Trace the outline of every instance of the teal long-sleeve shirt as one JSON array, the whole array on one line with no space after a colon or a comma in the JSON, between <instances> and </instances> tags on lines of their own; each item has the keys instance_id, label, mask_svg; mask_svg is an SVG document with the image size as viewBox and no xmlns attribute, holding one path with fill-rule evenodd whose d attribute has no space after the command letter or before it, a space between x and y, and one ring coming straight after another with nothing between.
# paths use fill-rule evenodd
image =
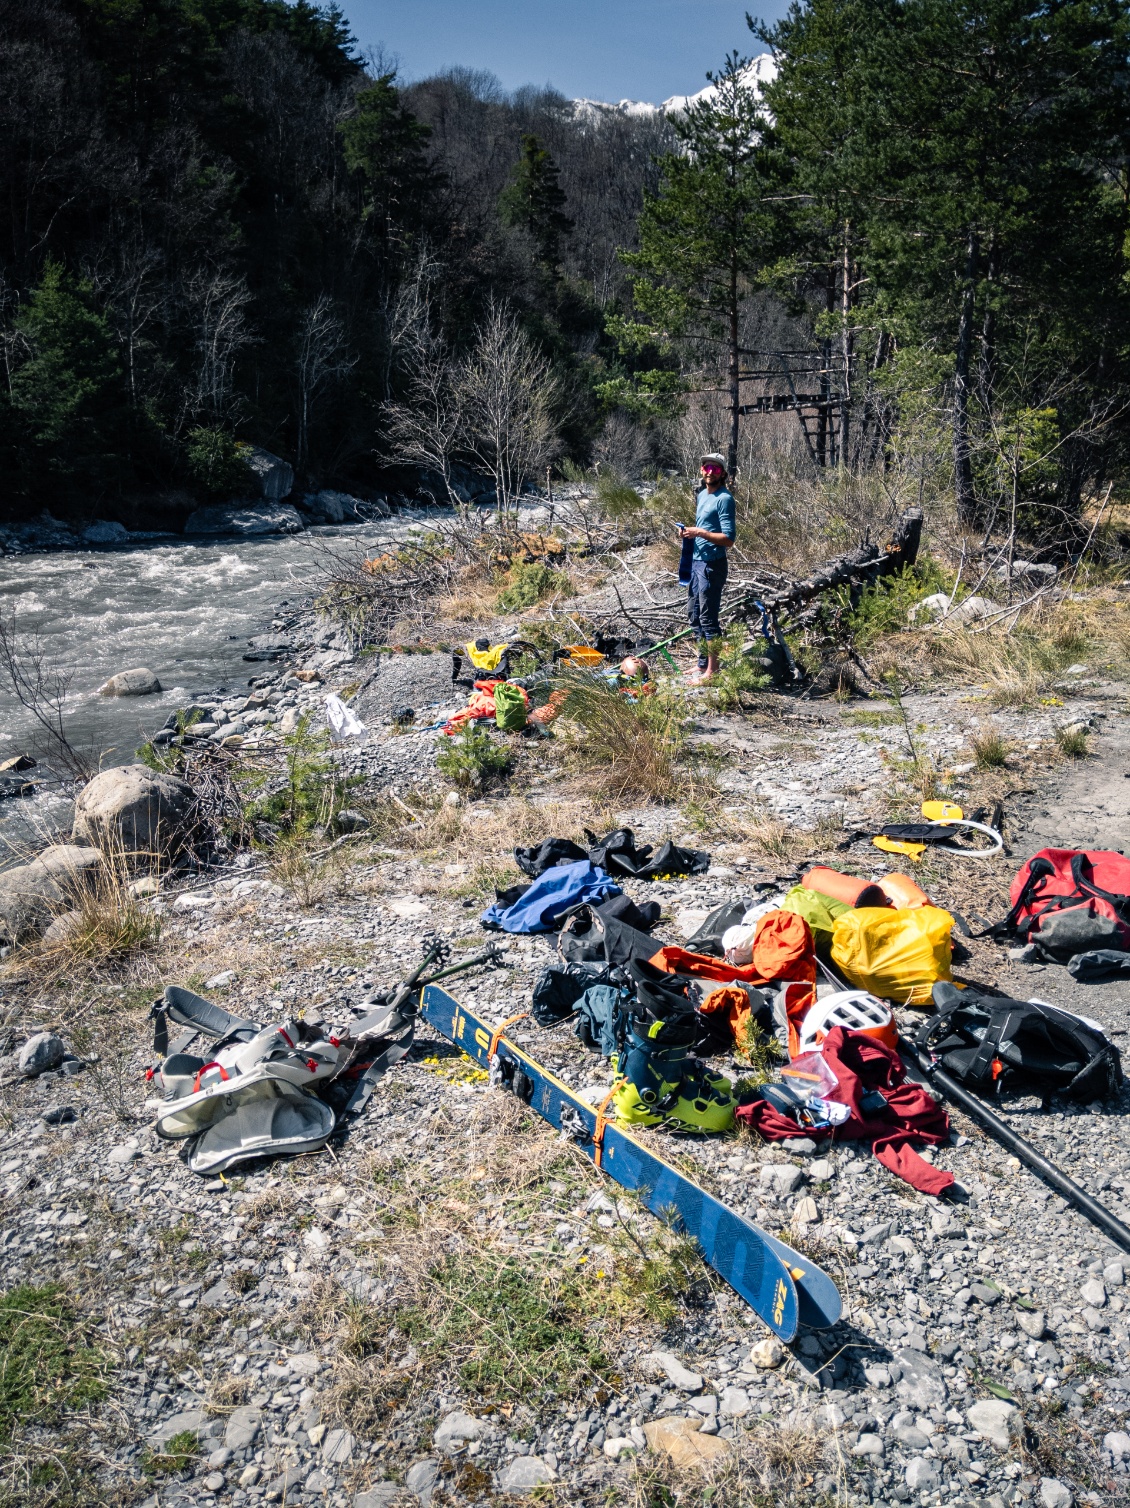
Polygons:
<instances>
[{"instance_id":1,"label":"teal long-sleeve shirt","mask_svg":"<svg viewBox=\"0 0 1130 1508\"><path fill-rule=\"evenodd\" d=\"M723 533L733 542L736 537L736 512L734 498L725 487L712 495L704 486L697 495L695 525L712 533ZM694 543L694 559L710 561L726 558L726 547L702 538L695 538Z\"/></svg>"}]
</instances>

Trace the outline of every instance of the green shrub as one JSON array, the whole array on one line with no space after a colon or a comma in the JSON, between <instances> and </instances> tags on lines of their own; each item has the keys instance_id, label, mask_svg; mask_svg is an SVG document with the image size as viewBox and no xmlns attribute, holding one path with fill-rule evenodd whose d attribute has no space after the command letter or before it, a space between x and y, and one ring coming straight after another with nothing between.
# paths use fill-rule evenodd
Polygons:
<instances>
[{"instance_id":1,"label":"green shrub","mask_svg":"<svg viewBox=\"0 0 1130 1508\"><path fill-rule=\"evenodd\" d=\"M497 601L500 610L509 612L529 608L550 595L571 596L573 590L571 581L567 573L555 570L541 563L516 562L507 573L507 584L499 594Z\"/></svg>"},{"instance_id":2,"label":"green shrub","mask_svg":"<svg viewBox=\"0 0 1130 1508\"><path fill-rule=\"evenodd\" d=\"M855 607L851 606L850 588L844 587L836 593L833 600L843 613L843 622L854 644L865 649L884 636L904 630L909 626L911 609L925 597L940 591L951 591L951 585L934 561L925 560L894 575L882 578L861 593Z\"/></svg>"},{"instance_id":3,"label":"green shrub","mask_svg":"<svg viewBox=\"0 0 1130 1508\"><path fill-rule=\"evenodd\" d=\"M597 479L596 490L597 500L603 510L609 517L620 518L641 512L645 505L644 500L636 490L615 472L602 472Z\"/></svg>"},{"instance_id":4,"label":"green shrub","mask_svg":"<svg viewBox=\"0 0 1130 1508\"><path fill-rule=\"evenodd\" d=\"M28 1423L51 1424L66 1410L86 1407L106 1397L109 1362L100 1350L87 1342L86 1328L70 1306L59 1284L43 1286L18 1285L0 1296L0 1439L8 1439L17 1425Z\"/></svg>"},{"instance_id":5,"label":"green shrub","mask_svg":"<svg viewBox=\"0 0 1130 1508\"><path fill-rule=\"evenodd\" d=\"M765 689L772 684L772 679L756 661L756 655L742 655L742 646L746 641L746 627L738 623L728 631L720 647L719 671L711 683L711 693L714 705L721 712L740 710L747 694Z\"/></svg>"},{"instance_id":6,"label":"green shrub","mask_svg":"<svg viewBox=\"0 0 1130 1508\"><path fill-rule=\"evenodd\" d=\"M309 715L302 715L293 732L283 737L285 781L280 788L247 802L243 819L249 824L261 821L280 827L291 837L301 837L330 824L345 803L349 790L361 782L361 776L344 777L329 755L329 734L311 732ZM270 777L266 770L247 770L239 777L245 790L261 788Z\"/></svg>"},{"instance_id":7,"label":"green shrub","mask_svg":"<svg viewBox=\"0 0 1130 1508\"><path fill-rule=\"evenodd\" d=\"M485 729L469 724L461 733L452 737L442 736L437 745L437 769L457 787L468 790L479 790L487 788L493 780L505 774L511 766L511 757L507 749L496 743Z\"/></svg>"},{"instance_id":8,"label":"green shrub","mask_svg":"<svg viewBox=\"0 0 1130 1508\"><path fill-rule=\"evenodd\" d=\"M1060 727L1055 730L1054 736L1056 745L1060 753L1067 757L1076 758L1086 756L1089 751L1087 729L1078 727Z\"/></svg>"},{"instance_id":9,"label":"green shrub","mask_svg":"<svg viewBox=\"0 0 1130 1508\"><path fill-rule=\"evenodd\" d=\"M171 1438L160 1451L146 1450L141 1461L144 1475L151 1478L156 1476L178 1474L184 1471L200 1454L199 1441L195 1432L187 1430L178 1433Z\"/></svg>"},{"instance_id":10,"label":"green shrub","mask_svg":"<svg viewBox=\"0 0 1130 1508\"><path fill-rule=\"evenodd\" d=\"M246 496L256 483L247 461L251 448L219 427L202 427L194 428L188 435L185 447L185 457L188 474L198 490L209 499L222 500Z\"/></svg>"}]
</instances>

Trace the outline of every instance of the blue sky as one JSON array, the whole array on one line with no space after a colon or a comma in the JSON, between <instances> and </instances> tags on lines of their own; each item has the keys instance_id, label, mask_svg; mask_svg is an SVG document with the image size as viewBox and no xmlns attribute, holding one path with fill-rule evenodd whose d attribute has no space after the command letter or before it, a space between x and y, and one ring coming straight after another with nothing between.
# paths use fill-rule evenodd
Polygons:
<instances>
[{"instance_id":1,"label":"blue sky","mask_svg":"<svg viewBox=\"0 0 1130 1508\"><path fill-rule=\"evenodd\" d=\"M745 11L771 19L785 12L787 0L765 0L759 5L736 0L339 0L363 49L380 46L399 62L401 77L408 82L458 64L495 73L508 90L524 84L551 84L570 97L660 101L675 94L692 93L704 86L706 69L718 68L729 49L752 55L762 50L746 27Z\"/></svg>"}]
</instances>

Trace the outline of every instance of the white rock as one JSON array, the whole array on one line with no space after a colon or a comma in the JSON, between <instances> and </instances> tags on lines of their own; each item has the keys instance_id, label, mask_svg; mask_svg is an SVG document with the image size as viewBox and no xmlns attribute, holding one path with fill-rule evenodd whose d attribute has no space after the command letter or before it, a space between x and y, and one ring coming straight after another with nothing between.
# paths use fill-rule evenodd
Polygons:
<instances>
[{"instance_id":1,"label":"white rock","mask_svg":"<svg viewBox=\"0 0 1130 1508\"><path fill-rule=\"evenodd\" d=\"M524 1493L557 1480L557 1473L540 1457L529 1455L516 1457L500 1472L499 1485L501 1491L511 1493Z\"/></svg>"},{"instance_id":2,"label":"white rock","mask_svg":"<svg viewBox=\"0 0 1130 1508\"><path fill-rule=\"evenodd\" d=\"M630 1437L615 1437L610 1439L606 1439L603 1446L603 1453L612 1460L617 1460L624 1451L636 1450L635 1442Z\"/></svg>"},{"instance_id":3,"label":"white rock","mask_svg":"<svg viewBox=\"0 0 1130 1508\"><path fill-rule=\"evenodd\" d=\"M1010 1433L1013 1422L1018 1416L1017 1408L1004 1400L991 1398L977 1401L967 1411L967 1417L970 1427L1004 1452L1010 1448Z\"/></svg>"},{"instance_id":4,"label":"white rock","mask_svg":"<svg viewBox=\"0 0 1130 1508\"><path fill-rule=\"evenodd\" d=\"M107 1162L113 1165L123 1165L139 1158L141 1154L138 1146L134 1143L127 1143L114 1147L107 1155Z\"/></svg>"},{"instance_id":5,"label":"white rock","mask_svg":"<svg viewBox=\"0 0 1130 1508\"><path fill-rule=\"evenodd\" d=\"M42 933L62 906L96 884L104 869L102 854L92 848L66 844L47 848L28 864L17 866L0 874L0 936L13 943Z\"/></svg>"},{"instance_id":6,"label":"white rock","mask_svg":"<svg viewBox=\"0 0 1130 1508\"><path fill-rule=\"evenodd\" d=\"M720 1412L727 1417L742 1417L749 1413L752 1405L749 1393L740 1387L734 1386L727 1386L722 1393L720 1403Z\"/></svg>"},{"instance_id":7,"label":"white rock","mask_svg":"<svg viewBox=\"0 0 1130 1508\"><path fill-rule=\"evenodd\" d=\"M116 673L98 688L101 695L107 697L125 697L149 695L160 693L162 689L161 683L153 671L147 668L141 667Z\"/></svg>"},{"instance_id":8,"label":"white rock","mask_svg":"<svg viewBox=\"0 0 1130 1508\"><path fill-rule=\"evenodd\" d=\"M756 1366L763 1369L774 1369L780 1366L785 1356L784 1348L776 1338L769 1337L753 1345L750 1354L750 1361Z\"/></svg>"},{"instance_id":9,"label":"white rock","mask_svg":"<svg viewBox=\"0 0 1130 1508\"><path fill-rule=\"evenodd\" d=\"M387 902L389 908L397 917L407 920L417 919L427 914L430 908L426 901L416 895L406 895L392 898Z\"/></svg>"},{"instance_id":10,"label":"white rock","mask_svg":"<svg viewBox=\"0 0 1130 1508\"><path fill-rule=\"evenodd\" d=\"M679 1390L691 1394L699 1393L703 1386L703 1377L699 1374L693 1373L681 1364L673 1354L665 1352L650 1352L642 1358L644 1363L660 1370L666 1375L670 1383Z\"/></svg>"},{"instance_id":11,"label":"white rock","mask_svg":"<svg viewBox=\"0 0 1130 1508\"><path fill-rule=\"evenodd\" d=\"M804 1196L798 1200L792 1215L793 1224L810 1224L815 1222L819 1216L817 1201L810 1196Z\"/></svg>"},{"instance_id":12,"label":"white rock","mask_svg":"<svg viewBox=\"0 0 1130 1508\"><path fill-rule=\"evenodd\" d=\"M423 1506L429 1504L439 1475L439 1463L432 1459L427 1459L414 1463L406 1473L405 1484L408 1490L414 1494Z\"/></svg>"},{"instance_id":13,"label":"white rock","mask_svg":"<svg viewBox=\"0 0 1130 1508\"><path fill-rule=\"evenodd\" d=\"M821 1158L813 1160L809 1165L809 1175L813 1182L825 1182L831 1180L835 1174L834 1164L829 1159Z\"/></svg>"},{"instance_id":14,"label":"white rock","mask_svg":"<svg viewBox=\"0 0 1130 1508\"><path fill-rule=\"evenodd\" d=\"M1103 1441L1103 1447L1116 1461L1130 1456L1130 1433L1123 1431L1115 1431L1105 1434Z\"/></svg>"},{"instance_id":15,"label":"white rock","mask_svg":"<svg viewBox=\"0 0 1130 1508\"><path fill-rule=\"evenodd\" d=\"M1117 1259L1104 1267L1102 1277L1107 1288L1123 1286L1125 1279L1125 1270L1123 1262Z\"/></svg>"},{"instance_id":16,"label":"white rock","mask_svg":"<svg viewBox=\"0 0 1130 1508\"><path fill-rule=\"evenodd\" d=\"M337 1428L330 1431L326 1437L322 1449L323 1459L329 1464L345 1464L352 1456L355 1442L352 1434L344 1428Z\"/></svg>"},{"instance_id":17,"label":"white rock","mask_svg":"<svg viewBox=\"0 0 1130 1508\"><path fill-rule=\"evenodd\" d=\"M1103 1307L1106 1302L1107 1295L1104 1283L1095 1277L1081 1284L1080 1297L1084 1305L1098 1309Z\"/></svg>"},{"instance_id":18,"label":"white rock","mask_svg":"<svg viewBox=\"0 0 1130 1508\"><path fill-rule=\"evenodd\" d=\"M933 1488L938 1483L938 1474L937 1470L931 1461L924 1457L916 1457L908 1465L906 1469L906 1484L913 1491L919 1491Z\"/></svg>"},{"instance_id":19,"label":"white rock","mask_svg":"<svg viewBox=\"0 0 1130 1508\"><path fill-rule=\"evenodd\" d=\"M95 848L130 857L160 856L175 851L191 826L197 801L192 787L175 776L153 771L141 763L102 770L81 790L75 803L74 838Z\"/></svg>"},{"instance_id":20,"label":"white rock","mask_svg":"<svg viewBox=\"0 0 1130 1508\"><path fill-rule=\"evenodd\" d=\"M245 1405L235 1408L228 1418L224 1435L224 1445L236 1453L253 1445L259 1433L262 1419L262 1412L259 1408Z\"/></svg>"},{"instance_id":21,"label":"white rock","mask_svg":"<svg viewBox=\"0 0 1130 1508\"><path fill-rule=\"evenodd\" d=\"M450 1449L454 1442L464 1442L480 1439L485 1431L482 1421L462 1411L453 1411L445 1416L437 1427L434 1434L434 1443L437 1449L445 1451Z\"/></svg>"},{"instance_id":22,"label":"white rock","mask_svg":"<svg viewBox=\"0 0 1130 1508\"><path fill-rule=\"evenodd\" d=\"M207 980L205 984L205 988L210 989L219 989L224 988L232 983L235 977L235 971L230 969L221 972Z\"/></svg>"},{"instance_id":23,"label":"white rock","mask_svg":"<svg viewBox=\"0 0 1130 1508\"><path fill-rule=\"evenodd\" d=\"M872 1433L862 1433L852 1448L852 1455L882 1457L884 1453L884 1445L880 1435Z\"/></svg>"},{"instance_id":24,"label":"white rock","mask_svg":"<svg viewBox=\"0 0 1130 1508\"><path fill-rule=\"evenodd\" d=\"M1069 1490L1062 1482L1055 1478L1043 1477L1040 1483L1039 1493L1040 1501L1044 1508L1072 1508L1073 1498Z\"/></svg>"}]
</instances>

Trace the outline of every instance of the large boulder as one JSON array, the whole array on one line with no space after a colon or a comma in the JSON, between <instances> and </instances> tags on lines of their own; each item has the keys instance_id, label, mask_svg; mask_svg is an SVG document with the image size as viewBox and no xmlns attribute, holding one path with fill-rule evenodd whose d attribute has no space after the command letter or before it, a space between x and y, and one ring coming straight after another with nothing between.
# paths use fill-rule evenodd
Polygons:
<instances>
[{"instance_id":1,"label":"large boulder","mask_svg":"<svg viewBox=\"0 0 1130 1508\"><path fill-rule=\"evenodd\" d=\"M103 770L84 787L76 800L73 836L78 841L129 858L168 856L178 849L192 826L195 809L195 795L189 784L170 774L155 772L142 763Z\"/></svg>"},{"instance_id":2,"label":"large boulder","mask_svg":"<svg viewBox=\"0 0 1130 1508\"><path fill-rule=\"evenodd\" d=\"M101 853L90 848L73 845L58 845L47 849L28 864L9 869L0 875L0 935L12 944L42 934L56 914L70 905L83 888L96 883L104 868Z\"/></svg>"},{"instance_id":3,"label":"large boulder","mask_svg":"<svg viewBox=\"0 0 1130 1508\"><path fill-rule=\"evenodd\" d=\"M147 668L138 668L120 672L109 678L99 689L100 695L114 697L137 696L160 693L162 688L157 676Z\"/></svg>"},{"instance_id":4,"label":"large boulder","mask_svg":"<svg viewBox=\"0 0 1130 1508\"><path fill-rule=\"evenodd\" d=\"M245 458L248 466L258 479L260 495L265 499L276 502L288 497L293 487L294 477L293 469L286 461L259 447L251 447Z\"/></svg>"},{"instance_id":5,"label":"large boulder","mask_svg":"<svg viewBox=\"0 0 1130 1508\"><path fill-rule=\"evenodd\" d=\"M250 506L208 507L197 510L186 521L184 529L185 534L228 535L243 537L301 532L304 526L296 509L288 503L262 507Z\"/></svg>"},{"instance_id":6,"label":"large boulder","mask_svg":"<svg viewBox=\"0 0 1130 1508\"><path fill-rule=\"evenodd\" d=\"M108 545L128 542L129 534L125 527L119 523L105 520L98 520L84 529L81 537L84 544L91 545Z\"/></svg>"}]
</instances>

